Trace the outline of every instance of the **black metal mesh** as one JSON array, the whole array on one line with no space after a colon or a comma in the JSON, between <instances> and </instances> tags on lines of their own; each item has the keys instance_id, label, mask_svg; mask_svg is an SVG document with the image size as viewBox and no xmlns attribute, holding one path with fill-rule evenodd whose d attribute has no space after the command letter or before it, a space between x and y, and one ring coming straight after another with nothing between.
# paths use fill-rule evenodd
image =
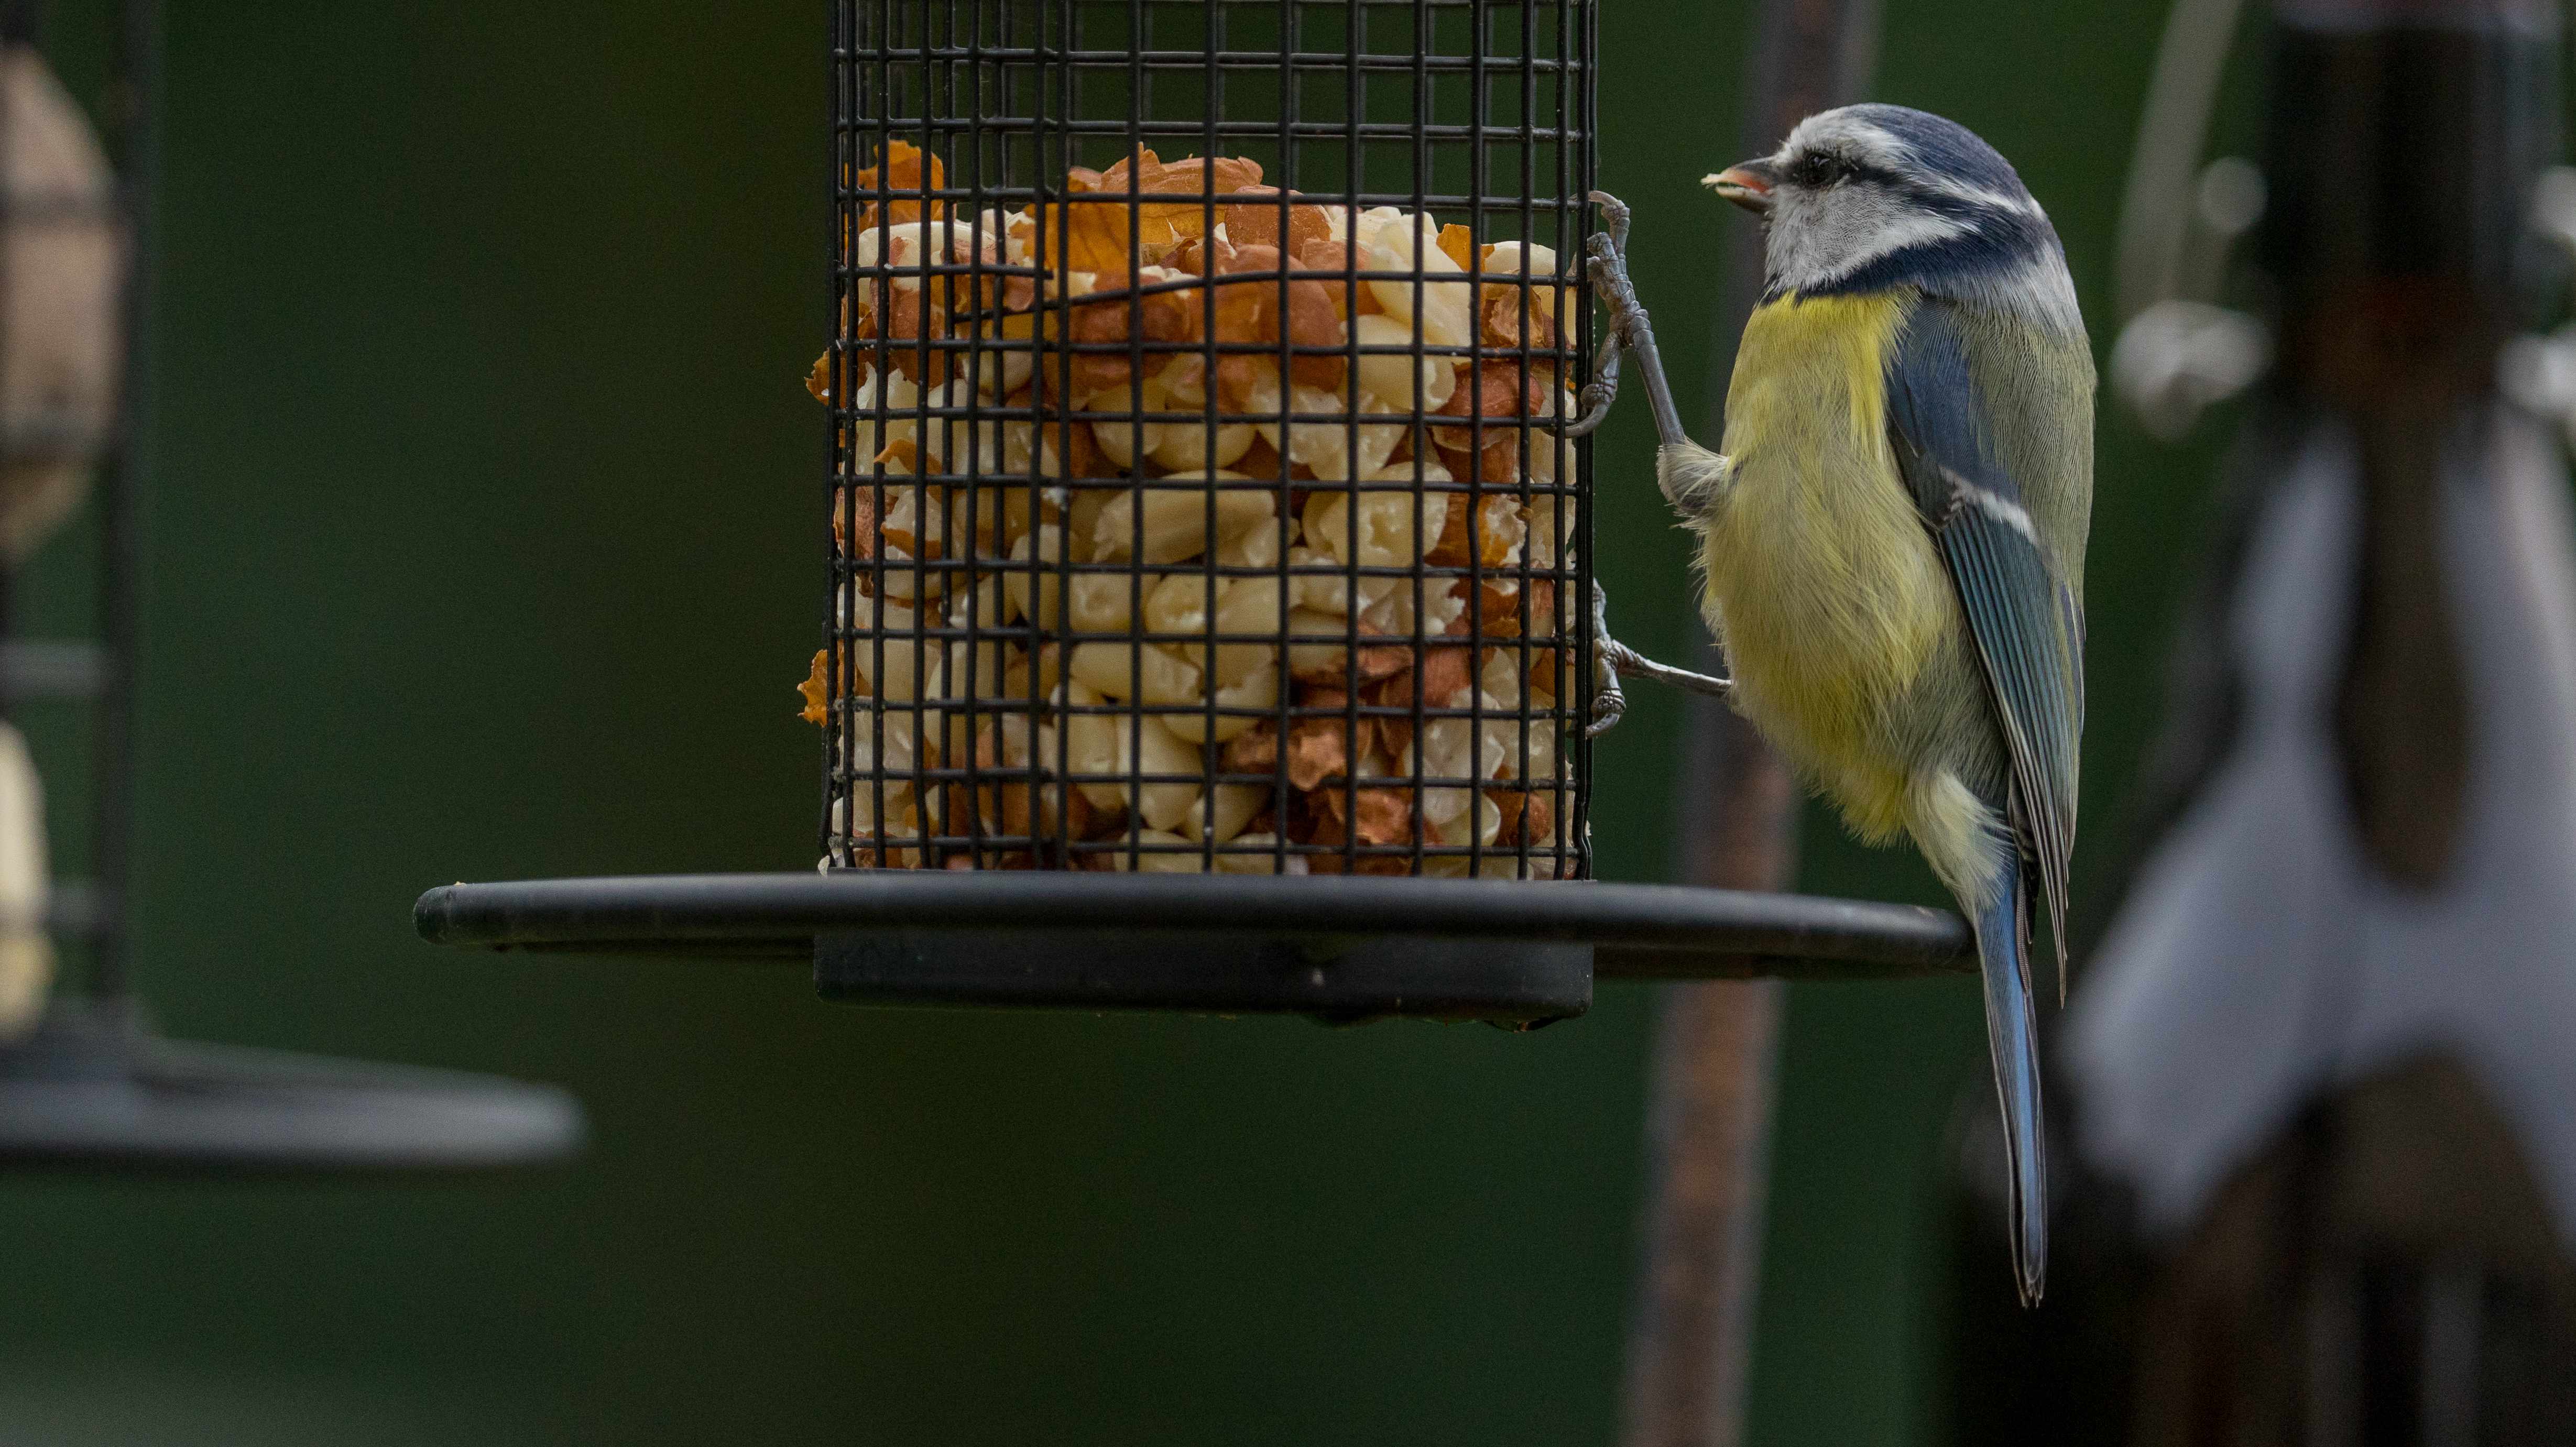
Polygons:
<instances>
[{"instance_id":1,"label":"black metal mesh","mask_svg":"<svg viewBox=\"0 0 2576 1447\"><path fill-rule=\"evenodd\" d=\"M826 738L826 867L1033 867L1578 877L1588 872L1582 714L1592 675L1587 446L1558 436L1591 355L1578 269L1592 163L1591 4L1454 0L1318 4L1132 0L836 0L833 10L834 339L810 381L832 415L832 581L826 637L806 692Z\"/></svg>"}]
</instances>

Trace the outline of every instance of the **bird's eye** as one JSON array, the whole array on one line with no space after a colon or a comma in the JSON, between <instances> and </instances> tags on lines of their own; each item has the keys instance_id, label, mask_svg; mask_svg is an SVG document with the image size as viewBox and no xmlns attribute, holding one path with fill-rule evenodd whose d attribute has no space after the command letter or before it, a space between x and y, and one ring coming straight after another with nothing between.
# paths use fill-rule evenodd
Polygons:
<instances>
[{"instance_id":1,"label":"bird's eye","mask_svg":"<svg viewBox=\"0 0 2576 1447\"><path fill-rule=\"evenodd\" d=\"M1821 188L1842 180L1851 174L1851 168L1843 158L1830 152L1811 152L1799 158L1791 167L1790 178L1797 185L1807 188Z\"/></svg>"}]
</instances>

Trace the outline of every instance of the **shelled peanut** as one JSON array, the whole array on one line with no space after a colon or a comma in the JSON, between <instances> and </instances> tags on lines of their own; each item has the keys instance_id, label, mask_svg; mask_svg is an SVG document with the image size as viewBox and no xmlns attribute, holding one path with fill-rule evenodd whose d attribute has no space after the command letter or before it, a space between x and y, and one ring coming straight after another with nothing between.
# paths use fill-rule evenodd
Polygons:
<instances>
[{"instance_id":1,"label":"shelled peanut","mask_svg":"<svg viewBox=\"0 0 2576 1447\"><path fill-rule=\"evenodd\" d=\"M1568 697L1573 601L1550 575L1568 567L1575 504L1555 490L1561 441L1524 420L1562 416L1573 404L1549 355L1467 358L1470 344L1551 353L1574 303L1547 248L1512 241L1478 247L1466 230L1395 210L1328 207L1281 197L1248 160L1162 162L1149 150L1104 172L1071 172L1062 203L966 218L919 199L864 208L848 251L864 279L849 294L848 347L817 362L808 384L825 401L849 389L844 455L856 469L833 512L836 551L853 566L834 606L842 657L818 651L802 689L810 722L842 710L847 783L834 796L835 856L878 867L1088 867L1163 871L1467 873L1479 845L1485 873L1514 876L1522 847L1555 853L1567 842L1557 700ZM884 169L888 190L940 188L939 163L897 142Z\"/></svg>"}]
</instances>

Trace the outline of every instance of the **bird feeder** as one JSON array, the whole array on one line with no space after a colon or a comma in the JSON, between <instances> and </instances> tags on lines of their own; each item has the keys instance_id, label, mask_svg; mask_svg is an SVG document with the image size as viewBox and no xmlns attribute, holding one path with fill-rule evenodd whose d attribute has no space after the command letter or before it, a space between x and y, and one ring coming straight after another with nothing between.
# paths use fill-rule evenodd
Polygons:
<instances>
[{"instance_id":1,"label":"bird feeder","mask_svg":"<svg viewBox=\"0 0 2576 1447\"><path fill-rule=\"evenodd\" d=\"M823 739L818 874L544 882L432 890L417 911L424 935L456 944L811 955L825 996L856 1001L1126 1006L1547 1021L1586 1009L1595 974L1696 975L1964 968L1967 933L1952 916L1887 906L1591 882L1592 734L1604 724L1592 538L1593 452L1574 423L1595 350L1582 267L1595 159L1593 5L1442 0L1340 6L1080 0L867 4L832 5L828 340L807 382L826 412L830 465L816 513L824 614L803 693Z\"/></svg>"},{"instance_id":2,"label":"bird feeder","mask_svg":"<svg viewBox=\"0 0 2576 1447\"><path fill-rule=\"evenodd\" d=\"M138 462L143 400L142 283L147 276L158 6L135 0L122 6L114 95L125 105L121 178L36 43L35 6L0 7L0 598L15 567L79 503L94 471L101 534L96 639L0 641L0 716L40 707L88 707L97 726L89 879L49 883L36 773L13 725L0 719L0 1166L233 1174L438 1172L535 1164L571 1154L582 1134L580 1108L559 1089L458 1073L169 1041L153 1034L128 980L127 803L131 799ZM87 965L68 988L52 988L56 948Z\"/></svg>"}]
</instances>

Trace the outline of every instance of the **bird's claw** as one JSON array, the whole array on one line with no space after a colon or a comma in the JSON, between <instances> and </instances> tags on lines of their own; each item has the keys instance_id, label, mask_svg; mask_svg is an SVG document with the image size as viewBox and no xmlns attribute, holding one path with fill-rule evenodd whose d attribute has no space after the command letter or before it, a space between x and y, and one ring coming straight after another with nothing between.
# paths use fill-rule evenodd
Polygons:
<instances>
[{"instance_id":1,"label":"bird's claw","mask_svg":"<svg viewBox=\"0 0 2576 1447\"><path fill-rule=\"evenodd\" d=\"M1587 739L1600 737L1616 727L1623 717L1627 703L1625 695L1614 673L1605 670L1602 684L1589 702L1589 719L1583 733Z\"/></svg>"},{"instance_id":2,"label":"bird's claw","mask_svg":"<svg viewBox=\"0 0 2576 1447\"><path fill-rule=\"evenodd\" d=\"M1606 191L1595 190L1588 193L1588 199L1597 209L1603 218L1607 239L1616 250L1624 251L1632 216L1631 209L1622 201Z\"/></svg>"},{"instance_id":3,"label":"bird's claw","mask_svg":"<svg viewBox=\"0 0 2576 1447\"><path fill-rule=\"evenodd\" d=\"M1591 380L1579 392L1582 413L1560 429L1562 435L1574 438L1588 436L1598 428L1606 418L1617 395L1620 355L1615 332L1606 337Z\"/></svg>"},{"instance_id":4,"label":"bird's claw","mask_svg":"<svg viewBox=\"0 0 2576 1447\"><path fill-rule=\"evenodd\" d=\"M1592 233L1586 240L1586 281L1611 314L1611 333L1623 341L1644 313L1625 265L1625 250L1632 218L1629 207L1607 193L1595 191L1590 198L1603 214L1604 230Z\"/></svg>"},{"instance_id":5,"label":"bird's claw","mask_svg":"<svg viewBox=\"0 0 2576 1447\"><path fill-rule=\"evenodd\" d=\"M1607 628L1607 590L1596 577L1591 586L1591 623L1596 648L1595 667L1595 692L1589 704L1589 718L1584 731L1585 738L1597 738L1616 726L1624 716L1626 698L1620 683L1614 656L1625 648L1614 641Z\"/></svg>"},{"instance_id":6,"label":"bird's claw","mask_svg":"<svg viewBox=\"0 0 2576 1447\"><path fill-rule=\"evenodd\" d=\"M1646 317L1624 264L1624 251L1632 219L1631 208L1607 192L1594 191L1589 198L1601 213L1604 229L1587 237L1584 281L1610 314L1602 334L1593 374L1581 392L1582 414L1562 429L1565 436L1587 436L1601 426L1617 396L1622 355L1646 326Z\"/></svg>"},{"instance_id":7,"label":"bird's claw","mask_svg":"<svg viewBox=\"0 0 2576 1447\"><path fill-rule=\"evenodd\" d=\"M1687 691L1722 699L1732 692L1732 680L1696 673L1659 663L1616 641L1608 629L1606 588L1595 578L1592 587L1593 634L1596 644L1596 690L1590 702L1590 716L1584 731L1587 738L1598 737L1617 725L1628 706L1620 678L1645 678Z\"/></svg>"}]
</instances>

